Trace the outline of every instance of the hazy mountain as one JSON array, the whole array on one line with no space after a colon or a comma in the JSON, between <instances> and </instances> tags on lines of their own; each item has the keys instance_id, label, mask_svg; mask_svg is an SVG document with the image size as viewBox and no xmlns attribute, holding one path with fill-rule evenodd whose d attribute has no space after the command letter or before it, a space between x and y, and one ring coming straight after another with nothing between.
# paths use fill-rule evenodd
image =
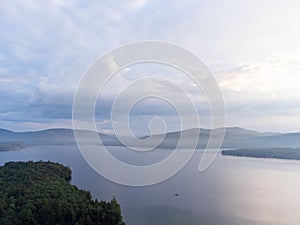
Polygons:
<instances>
[{"instance_id":1,"label":"hazy mountain","mask_svg":"<svg viewBox=\"0 0 300 225\"><path fill-rule=\"evenodd\" d=\"M214 130L217 135L216 137L218 138L218 133L225 130L225 135L223 141L222 148L232 148L261 147L296 147L300 146L300 133L292 133L286 134L267 132L259 132L242 128L236 127L230 127L226 128L218 128ZM197 148L205 148L208 142L210 136L211 130L209 129L194 128L192 129L186 130L179 132L172 132L165 135L165 138L159 146L159 147L164 148L175 148L182 133L185 136L187 136L187 139L191 138L195 138L195 136L199 131L199 137L198 141ZM159 140L164 136L164 134L159 135L153 135L152 138ZM189 142L189 140L185 141Z\"/></svg>"},{"instance_id":2,"label":"hazy mountain","mask_svg":"<svg viewBox=\"0 0 300 225\"><path fill-rule=\"evenodd\" d=\"M282 133L259 132L237 127L229 127L227 128L219 128L214 130L217 138L219 133L225 129L225 134L222 146L224 148L251 148L274 147L300 147L300 133L290 133L280 134ZM73 131L74 130L58 128L59 129L51 129L39 131L21 132L13 132L8 130L0 129L0 143L17 143L25 145L65 145L76 144ZM175 148L181 135L186 137L185 142L190 143L194 139L198 132L199 132L197 148L204 148L207 144L212 130L199 128L184 130L185 131L172 132L165 134L152 135L151 140L155 143L159 143L160 140L164 140L157 146L161 148ZM109 146L118 146L122 145L118 139L113 135L98 133L99 136L103 144ZM93 141L91 138L92 131L78 131L84 138L87 144L98 144L98 142ZM143 137L146 143L149 137ZM135 142L131 139L127 140L132 140L131 144Z\"/></svg>"},{"instance_id":3,"label":"hazy mountain","mask_svg":"<svg viewBox=\"0 0 300 225\"><path fill-rule=\"evenodd\" d=\"M58 128L56 129L50 129L39 131L17 132L12 132L7 130L1 129L0 132L0 142L13 142L17 141L25 144L32 145L71 145L76 143L75 140L73 130L69 129ZM109 146L112 145L120 145L120 143L115 136L101 133L98 134L104 144ZM78 131L85 139L87 144L96 144L99 142L93 143L96 142L91 139L91 135L95 133L91 131L86 131Z\"/></svg>"}]
</instances>

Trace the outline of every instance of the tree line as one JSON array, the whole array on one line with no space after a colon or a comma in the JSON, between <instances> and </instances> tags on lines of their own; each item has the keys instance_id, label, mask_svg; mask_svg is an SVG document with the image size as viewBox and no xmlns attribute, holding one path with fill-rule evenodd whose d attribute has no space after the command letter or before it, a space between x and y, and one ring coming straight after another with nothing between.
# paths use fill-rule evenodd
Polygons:
<instances>
[{"instance_id":1,"label":"tree line","mask_svg":"<svg viewBox=\"0 0 300 225\"><path fill-rule=\"evenodd\" d=\"M90 225L124 225L122 218L120 206L114 197L110 202L93 200L90 192L78 189L76 186L70 184L71 176L71 169L58 163L38 161L40 162L28 161L30 162L9 162L0 168L0 224L11 225Z\"/></svg>"}]
</instances>

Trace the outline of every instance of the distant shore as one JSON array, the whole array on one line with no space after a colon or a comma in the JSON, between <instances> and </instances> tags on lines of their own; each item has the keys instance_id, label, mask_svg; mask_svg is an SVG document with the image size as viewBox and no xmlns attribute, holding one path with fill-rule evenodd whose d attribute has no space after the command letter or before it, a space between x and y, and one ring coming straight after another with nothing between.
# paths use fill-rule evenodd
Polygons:
<instances>
[{"instance_id":1,"label":"distant shore","mask_svg":"<svg viewBox=\"0 0 300 225\"><path fill-rule=\"evenodd\" d=\"M24 148L31 146L25 143L21 142L10 141L12 142L0 142L0 152L3 151L11 151L20 150Z\"/></svg>"},{"instance_id":2,"label":"distant shore","mask_svg":"<svg viewBox=\"0 0 300 225\"><path fill-rule=\"evenodd\" d=\"M262 158L282 159L289 160L300 160L300 148L244 148L242 149L238 149L222 150L222 155L233 156L243 157Z\"/></svg>"}]
</instances>

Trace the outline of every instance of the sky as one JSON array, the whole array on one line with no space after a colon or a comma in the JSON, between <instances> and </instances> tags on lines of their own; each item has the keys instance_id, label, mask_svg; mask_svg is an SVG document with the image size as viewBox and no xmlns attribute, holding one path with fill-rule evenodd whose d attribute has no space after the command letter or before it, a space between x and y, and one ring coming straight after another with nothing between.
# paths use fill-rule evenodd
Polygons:
<instances>
[{"instance_id":1,"label":"sky","mask_svg":"<svg viewBox=\"0 0 300 225\"><path fill-rule=\"evenodd\" d=\"M155 40L173 43L189 50L198 56L214 74L218 84L223 94L226 106L227 126L237 126L260 131L293 132L300 131L300 90L298 86L300 82L300 2L296 0L281 1L277 0L215 0L163 1L153 0L101 1L55 0L49 1L19 0L1 1L0 11L0 127L16 131L38 130L59 127L72 127L72 105L74 94L82 76L88 67L96 59L112 49L134 41ZM96 121L99 132L112 133L112 122L110 112L113 98L119 90L131 81L144 76L152 75L169 78L186 88L196 103L201 127L210 127L209 108L203 100L203 93L198 93L191 82L182 73L161 65L134 65L115 75L99 98L96 109ZM180 129L178 116L170 104L161 100L149 99L137 104L130 117L130 125L137 134L147 133L148 123L152 118L158 115L165 119L169 131ZM162 89L172 95L172 91L162 84L157 86L146 84L141 88L151 88L159 94ZM132 95L138 95L140 90L136 90Z\"/></svg>"}]
</instances>

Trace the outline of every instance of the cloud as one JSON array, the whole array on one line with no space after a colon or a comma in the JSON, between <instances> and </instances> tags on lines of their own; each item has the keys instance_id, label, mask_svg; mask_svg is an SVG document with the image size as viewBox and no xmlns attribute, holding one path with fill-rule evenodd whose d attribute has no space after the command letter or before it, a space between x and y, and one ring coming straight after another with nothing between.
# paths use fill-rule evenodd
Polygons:
<instances>
[{"instance_id":1,"label":"cloud","mask_svg":"<svg viewBox=\"0 0 300 225\"><path fill-rule=\"evenodd\" d=\"M300 35L299 26L299 1L287 0L284 5L280 0L269 2L255 1L200 1L194 0L183 2L178 0L172 1L137 0L123 1L88 1L72 0L38 1L31 0L25 1L14 0L1 2L0 13L0 95L1 99L0 120L5 121L5 126L15 126L16 121L25 120L27 125L17 124L28 127L30 123L42 123L39 128L62 121L70 120L73 94L80 79L85 70L93 60L111 49L129 42L150 39L169 41L190 49L214 70L226 99L230 123L246 125L247 116L253 116L263 124L262 114L274 116L278 115L296 119L299 107L299 61L295 56L299 57L300 51L298 45ZM126 85L135 79L152 74L172 80L186 90L196 103L200 114L206 116L207 112L203 96L190 80L186 79L176 71L166 70L161 68L157 70L142 66L129 68L108 84L102 96L102 103L99 109L99 120L106 119L114 96ZM170 117L174 116L168 107L161 103L147 101L134 112L138 122L159 112L154 110L156 104L161 113ZM174 96L184 105L184 98L162 83L156 86L146 85L139 88L151 88L158 94L164 92ZM276 54L285 54L289 57L273 57L254 62L258 58ZM139 95L139 90L133 90L131 95ZM288 122L287 127L291 127L292 122ZM147 115L142 109L149 111Z\"/></svg>"},{"instance_id":2,"label":"cloud","mask_svg":"<svg viewBox=\"0 0 300 225\"><path fill-rule=\"evenodd\" d=\"M237 67L227 70L223 70L216 73L217 79L220 87L223 91L227 107L228 124L248 127L254 129L279 131L286 130L298 131L297 124L299 120L300 106L300 93L298 85L300 82L300 59L298 58L284 56L280 55L265 58L254 63Z\"/></svg>"},{"instance_id":3,"label":"cloud","mask_svg":"<svg viewBox=\"0 0 300 225\"><path fill-rule=\"evenodd\" d=\"M300 99L300 90L298 85L300 82L300 59L281 56L272 56L250 65L246 65L228 70L220 71L218 74L218 83L228 97L237 100L242 99L246 100L267 101L283 100L294 101Z\"/></svg>"},{"instance_id":4,"label":"cloud","mask_svg":"<svg viewBox=\"0 0 300 225\"><path fill-rule=\"evenodd\" d=\"M133 11L139 10L144 7L144 6L150 2L150 0L132 0L134 1L129 1L127 7L128 8L131 10L135 10Z\"/></svg>"}]
</instances>

